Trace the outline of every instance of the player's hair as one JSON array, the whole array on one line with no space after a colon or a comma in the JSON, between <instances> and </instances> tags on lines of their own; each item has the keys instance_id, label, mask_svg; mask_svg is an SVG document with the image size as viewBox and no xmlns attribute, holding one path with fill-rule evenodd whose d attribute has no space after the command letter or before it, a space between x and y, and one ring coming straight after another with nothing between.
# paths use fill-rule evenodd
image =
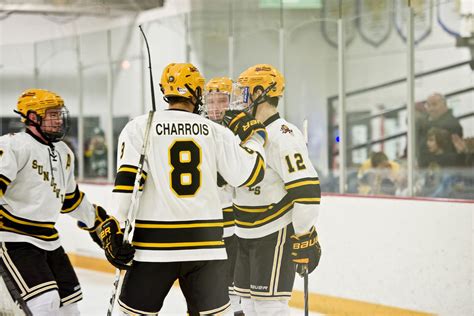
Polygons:
<instances>
[{"instance_id":1,"label":"player's hair","mask_svg":"<svg viewBox=\"0 0 474 316\"><path fill-rule=\"evenodd\" d=\"M277 97L272 97L268 98L267 102L271 105L275 107L277 107L279 102L279 99L281 98Z\"/></svg>"},{"instance_id":2,"label":"player's hair","mask_svg":"<svg viewBox=\"0 0 474 316\"><path fill-rule=\"evenodd\" d=\"M168 99L167 100L169 105L173 105L177 103L189 103L190 105L194 105L193 104L190 98L175 96L170 96L166 98Z\"/></svg>"},{"instance_id":3,"label":"player's hair","mask_svg":"<svg viewBox=\"0 0 474 316\"><path fill-rule=\"evenodd\" d=\"M269 97L267 96L265 100L267 102L271 105L275 107L277 107L279 102L280 97L278 96L273 97ZM254 88L253 93L254 93L260 90L261 91L263 92L264 91L263 87L259 85Z\"/></svg>"},{"instance_id":4,"label":"player's hair","mask_svg":"<svg viewBox=\"0 0 474 316\"><path fill-rule=\"evenodd\" d=\"M385 153L381 152L373 152L370 159L372 167L374 167L374 168L387 161L388 161L388 158Z\"/></svg>"}]
</instances>

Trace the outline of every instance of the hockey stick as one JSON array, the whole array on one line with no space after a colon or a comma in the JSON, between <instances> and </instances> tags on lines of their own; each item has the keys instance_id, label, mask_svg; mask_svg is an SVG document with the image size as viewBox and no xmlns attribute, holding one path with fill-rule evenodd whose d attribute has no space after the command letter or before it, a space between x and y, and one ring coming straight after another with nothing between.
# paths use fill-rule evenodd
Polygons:
<instances>
[{"instance_id":1,"label":"hockey stick","mask_svg":"<svg viewBox=\"0 0 474 316\"><path fill-rule=\"evenodd\" d=\"M131 198L131 202L125 223L123 240L124 242L128 241L129 236L131 229L130 229L135 219L139 204L139 200L138 196L141 178L142 176L144 163L148 146L151 126L156 108L153 80L150 52L148 42L140 24L139 28L144 38L148 54L150 82L151 86L152 108L149 112L145 131L144 140L138 164L137 174L136 174ZM114 285L110 300L107 316L111 316L113 311L116 296L120 279L120 269L116 269Z\"/></svg>"},{"instance_id":2,"label":"hockey stick","mask_svg":"<svg viewBox=\"0 0 474 316\"><path fill-rule=\"evenodd\" d=\"M309 297L308 289L308 273L307 268L306 266L306 270L303 277L304 277L304 315L307 316L309 315Z\"/></svg>"},{"instance_id":3,"label":"hockey stick","mask_svg":"<svg viewBox=\"0 0 474 316\"><path fill-rule=\"evenodd\" d=\"M7 290L10 294L12 298L18 306L19 306L26 316L31 316L33 315L26 303L21 296L19 292L4 267L2 263L3 260L0 259L0 278L2 278L7 288ZM2 249L0 249L0 257L4 257L3 256L4 243L2 241Z\"/></svg>"},{"instance_id":4,"label":"hockey stick","mask_svg":"<svg viewBox=\"0 0 474 316\"><path fill-rule=\"evenodd\" d=\"M306 265L304 269L304 276L303 274L304 282L304 315L307 316L309 315L309 295L308 282L309 284L308 275L308 266ZM304 119L303 124L303 134L306 145L308 145L308 119Z\"/></svg>"}]
</instances>

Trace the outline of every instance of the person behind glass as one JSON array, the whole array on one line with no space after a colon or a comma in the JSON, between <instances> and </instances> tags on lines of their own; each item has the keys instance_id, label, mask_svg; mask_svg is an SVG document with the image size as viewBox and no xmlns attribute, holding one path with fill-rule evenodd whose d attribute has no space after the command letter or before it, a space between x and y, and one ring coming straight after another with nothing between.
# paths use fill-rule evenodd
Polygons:
<instances>
[{"instance_id":1,"label":"person behind glass","mask_svg":"<svg viewBox=\"0 0 474 316\"><path fill-rule=\"evenodd\" d=\"M428 153L426 157L426 161L429 165L432 163L437 163L441 167L450 167L462 165L461 156L455 151L451 151L452 142L450 134L447 130L438 128L431 128L427 133L426 145L428 149Z\"/></svg>"},{"instance_id":2,"label":"person behind glass","mask_svg":"<svg viewBox=\"0 0 474 316\"><path fill-rule=\"evenodd\" d=\"M459 154L455 151L451 151L452 141L452 137L447 130L438 128L431 128L427 133L426 145L428 149L428 153L425 158L427 166L418 182L417 181L416 190L417 194L424 196L439 197L448 197L452 187L452 185L457 177L454 167L463 165L463 156Z\"/></svg>"},{"instance_id":3,"label":"person behind glass","mask_svg":"<svg viewBox=\"0 0 474 316\"><path fill-rule=\"evenodd\" d=\"M457 135L461 137L463 136L463 129L458 119L453 116L452 111L448 109L445 97L439 93L434 93L428 97L425 104L426 116L418 121L417 137L420 141L419 155L418 159L419 167L426 168L428 165L427 157L429 157L429 150L427 144L427 133L432 127L447 130L450 135ZM445 150L454 154L455 150L453 143L449 140L449 146Z\"/></svg>"},{"instance_id":4,"label":"person behind glass","mask_svg":"<svg viewBox=\"0 0 474 316\"><path fill-rule=\"evenodd\" d=\"M389 160L386 154L382 152L374 152L369 159L364 162L359 169L358 174L359 183L358 192L361 194L379 194L394 195L396 190L396 184L400 169L399 163Z\"/></svg>"},{"instance_id":5,"label":"person behind glass","mask_svg":"<svg viewBox=\"0 0 474 316\"><path fill-rule=\"evenodd\" d=\"M452 140L454 144L460 160L463 164L463 168L460 169L459 176L454 184L453 184L450 197L457 198L461 198L474 199L474 137L467 138L463 139L456 135L452 135Z\"/></svg>"},{"instance_id":6,"label":"person behind glass","mask_svg":"<svg viewBox=\"0 0 474 316\"><path fill-rule=\"evenodd\" d=\"M463 139L457 135L452 135L451 139L456 149L457 153L461 156L460 159L465 162L465 166L470 167L474 167L474 137L470 137L465 139Z\"/></svg>"},{"instance_id":7,"label":"person behind glass","mask_svg":"<svg viewBox=\"0 0 474 316\"><path fill-rule=\"evenodd\" d=\"M103 130L98 127L94 128L94 133L90 140L88 147L85 153L86 158L87 158L90 176L103 177L107 177L107 151L106 142Z\"/></svg>"}]
</instances>

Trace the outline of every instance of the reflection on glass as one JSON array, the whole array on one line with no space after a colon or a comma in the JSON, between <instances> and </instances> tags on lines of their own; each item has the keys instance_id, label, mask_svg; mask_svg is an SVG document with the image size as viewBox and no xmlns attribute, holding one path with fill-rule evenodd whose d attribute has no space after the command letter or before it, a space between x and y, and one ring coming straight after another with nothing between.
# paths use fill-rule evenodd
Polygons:
<instances>
[{"instance_id":1,"label":"reflection on glass","mask_svg":"<svg viewBox=\"0 0 474 316\"><path fill-rule=\"evenodd\" d=\"M426 73L415 83L415 94L417 102L416 111L416 166L414 191L416 196L451 198L461 198L474 199L474 181L473 148L472 143L474 116L473 108L474 100L473 73L469 63L471 58L469 50L461 45L456 46L456 40L460 35L459 22L460 16L453 20L457 13L453 2L440 2L415 11L415 19L422 21L431 16L435 9L438 13L438 21L430 26L430 35L420 39L415 49L415 69L415 73Z\"/></svg>"},{"instance_id":2,"label":"reflection on glass","mask_svg":"<svg viewBox=\"0 0 474 316\"><path fill-rule=\"evenodd\" d=\"M268 63L283 70L286 81L285 96L278 108L288 120L301 128L303 121L308 121L308 147L311 160L318 170L323 192L339 192L339 170L347 168L346 193L407 196L407 133L415 133L416 142L414 192L418 196L474 199L474 81L471 51L459 37L469 38L472 34L467 30L460 30L456 1L417 1L415 7L415 131L407 131L407 10L405 1L339 1L320 1L317 7L298 9L291 0L265 6L261 0L221 1L195 0L190 13L180 13L144 23L144 29L149 38L155 76L169 63L189 61L195 63L207 78L218 76L236 76L252 64ZM71 128L66 140L75 154L82 153L86 178L105 180L108 171L116 169L108 164L108 154L116 155L118 134L129 119L142 114L150 108L148 77L143 42L135 26L122 26L109 30L105 30L30 44L4 45L0 49L0 134L19 131L23 126L12 112L18 93L33 86L58 90L63 95L71 114ZM337 20L341 13L346 27L345 65L347 136L340 135L338 116L338 71ZM341 139L347 142L347 165L340 166L338 148ZM78 144L78 113L84 114L84 143ZM158 109L164 108L159 89L155 88ZM112 138L113 151L106 143Z\"/></svg>"}]
</instances>

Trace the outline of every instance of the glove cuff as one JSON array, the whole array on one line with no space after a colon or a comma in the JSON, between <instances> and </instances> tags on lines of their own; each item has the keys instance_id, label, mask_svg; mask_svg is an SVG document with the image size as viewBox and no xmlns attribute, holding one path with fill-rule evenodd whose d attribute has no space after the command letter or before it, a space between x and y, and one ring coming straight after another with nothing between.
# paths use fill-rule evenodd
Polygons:
<instances>
[{"instance_id":1,"label":"glove cuff","mask_svg":"<svg viewBox=\"0 0 474 316\"><path fill-rule=\"evenodd\" d=\"M317 233L315 227L316 226L312 226L308 232L297 234L292 235L291 238L294 239L298 240L306 238L311 238L313 234L315 234L317 238Z\"/></svg>"},{"instance_id":2,"label":"glove cuff","mask_svg":"<svg viewBox=\"0 0 474 316\"><path fill-rule=\"evenodd\" d=\"M86 224L80 221L78 221L77 226L81 229L89 232L93 232L96 231L99 226L103 224L106 220L110 218L110 216L106 213L105 209L98 205L93 204L93 206L95 210L95 219L94 224L92 227L88 228Z\"/></svg>"}]
</instances>

